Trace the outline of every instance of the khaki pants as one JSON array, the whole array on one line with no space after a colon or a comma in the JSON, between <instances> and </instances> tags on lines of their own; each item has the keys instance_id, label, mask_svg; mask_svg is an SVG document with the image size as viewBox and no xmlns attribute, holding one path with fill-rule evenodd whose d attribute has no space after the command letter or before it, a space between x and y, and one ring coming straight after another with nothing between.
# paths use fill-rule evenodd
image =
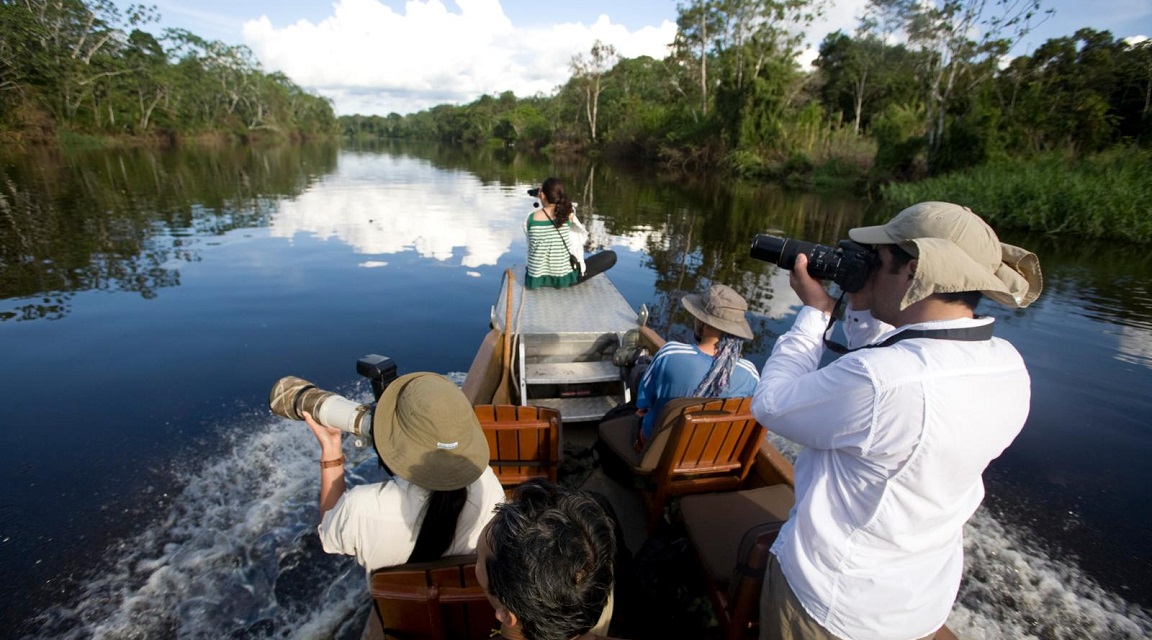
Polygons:
<instances>
[{"instance_id":1,"label":"khaki pants","mask_svg":"<svg viewBox=\"0 0 1152 640\"><path fill-rule=\"evenodd\" d=\"M766 571L761 600L760 621L760 640L840 640L840 638L826 630L807 613L789 585L774 555L769 553L769 564ZM930 634L919 640L932 640L936 634Z\"/></svg>"}]
</instances>

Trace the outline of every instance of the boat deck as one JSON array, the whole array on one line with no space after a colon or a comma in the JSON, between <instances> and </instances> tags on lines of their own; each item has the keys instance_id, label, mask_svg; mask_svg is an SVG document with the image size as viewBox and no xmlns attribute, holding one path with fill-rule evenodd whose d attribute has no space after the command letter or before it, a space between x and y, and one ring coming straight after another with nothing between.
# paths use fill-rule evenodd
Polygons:
<instances>
[{"instance_id":1,"label":"boat deck","mask_svg":"<svg viewBox=\"0 0 1152 640\"><path fill-rule=\"evenodd\" d=\"M561 289L544 288L527 291L519 281L504 281L491 318L491 326L502 331L508 326L517 339L513 358L513 378L517 381L519 398L523 404L549 407L559 410L565 422L597 420L628 397L620 368L613 364L611 356L625 333L638 327L638 316L607 276L601 273L581 284ZM512 286L511 309L509 313L508 286Z\"/></svg>"},{"instance_id":2,"label":"boat deck","mask_svg":"<svg viewBox=\"0 0 1152 640\"><path fill-rule=\"evenodd\" d=\"M579 285L561 289L544 288L527 291L519 280L513 282L512 317L512 329L523 335L587 334L621 333L637 327L637 315L606 275L600 274ZM503 302L494 308L493 327L504 330L506 306ZM508 281L504 281L497 301L506 301Z\"/></svg>"}]
</instances>

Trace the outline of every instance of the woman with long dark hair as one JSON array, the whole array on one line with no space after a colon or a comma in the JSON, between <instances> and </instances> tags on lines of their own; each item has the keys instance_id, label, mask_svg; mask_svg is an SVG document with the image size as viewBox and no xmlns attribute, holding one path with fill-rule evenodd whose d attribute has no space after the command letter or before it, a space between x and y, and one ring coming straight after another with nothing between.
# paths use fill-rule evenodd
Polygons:
<instances>
[{"instance_id":1,"label":"woman with long dark hair","mask_svg":"<svg viewBox=\"0 0 1152 640\"><path fill-rule=\"evenodd\" d=\"M586 230L575 214L575 205L567 196L564 185L558 178L548 177L539 188L529 190L529 194L539 199L539 207L526 217L524 224L528 244L525 287L531 289L544 287L563 288L582 282L609 269L615 264L616 256L613 251L604 251L584 259L583 244L588 235Z\"/></svg>"}]
</instances>

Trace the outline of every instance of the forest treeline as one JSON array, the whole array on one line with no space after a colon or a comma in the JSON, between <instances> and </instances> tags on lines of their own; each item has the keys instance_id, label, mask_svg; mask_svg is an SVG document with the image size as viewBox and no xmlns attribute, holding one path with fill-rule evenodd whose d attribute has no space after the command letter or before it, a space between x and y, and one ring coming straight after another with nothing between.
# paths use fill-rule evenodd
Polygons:
<instances>
[{"instance_id":1,"label":"forest treeline","mask_svg":"<svg viewBox=\"0 0 1152 640\"><path fill-rule=\"evenodd\" d=\"M550 95L519 97L510 91L482 97L467 105L442 105L409 115L335 117L331 101L300 88L282 73L264 71L248 48L207 40L185 30L167 29L157 37L143 29L159 19L155 7L132 5L122 9L111 0L0 0L0 146L7 148L54 142L85 143L85 136L152 138L164 143L195 137L300 139L341 134L349 140L406 139L579 152L661 163L675 169L722 171L732 176L816 185L826 183L866 185L893 202L914 198L964 200L971 193L1004 193L980 211L989 219L1050 232L1152 242L1152 217L1142 207L1152 195L1152 57L1152 41L1122 41L1109 32L1086 28L1045 42L1029 54L1009 59L1008 53L1051 13L1037 0L869 0L854 31L826 36L811 70L797 63L806 32L821 12L836 9L831 0L683 0L678 7L676 36L666 59L620 57L613 47L599 42L570 61L570 78ZM896 188L913 181L916 189Z\"/></svg>"},{"instance_id":2,"label":"forest treeline","mask_svg":"<svg viewBox=\"0 0 1152 640\"><path fill-rule=\"evenodd\" d=\"M154 137L168 140L216 133L246 139L255 136L294 138L336 135L338 124L330 101L302 89L282 73L264 71L247 47L206 40L186 30L168 29L158 38L140 28L159 19L155 7L133 5L122 11L112 0L0 0L0 142L17 145L55 142L60 133Z\"/></svg>"},{"instance_id":3,"label":"forest treeline","mask_svg":"<svg viewBox=\"0 0 1152 640\"><path fill-rule=\"evenodd\" d=\"M671 54L665 59L619 57L613 48L598 42L589 53L572 58L570 79L551 96L517 97L511 92L483 96L466 106L443 105L409 115L340 117L343 134L350 138L408 138L482 144L496 142L521 148L572 148L657 161L684 168L718 167L740 176L767 177L786 175L869 175L875 180L919 178L997 161L1053 152L1082 156L1120 145L1148 145L1152 140L1152 43L1119 41L1109 32L1084 28L1069 36L1050 39L1030 54L1004 62L1010 49L1048 14L1040 0L871 0L854 33L833 32L822 43L812 71L797 64L804 31L828 4L819 0L687 0L678 6L678 30Z\"/></svg>"}]
</instances>

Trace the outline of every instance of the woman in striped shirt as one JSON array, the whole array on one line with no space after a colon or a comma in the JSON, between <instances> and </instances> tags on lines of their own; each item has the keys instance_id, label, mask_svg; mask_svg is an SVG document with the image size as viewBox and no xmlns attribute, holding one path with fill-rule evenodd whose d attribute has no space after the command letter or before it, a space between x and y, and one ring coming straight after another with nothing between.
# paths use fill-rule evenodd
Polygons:
<instances>
[{"instance_id":1,"label":"woman in striped shirt","mask_svg":"<svg viewBox=\"0 0 1152 640\"><path fill-rule=\"evenodd\" d=\"M538 188L529 190L529 194L540 199L540 206L524 220L528 246L525 288L534 289L543 287L564 288L584 281L614 265L616 258L614 251L605 251L589 257L586 263L583 257L583 240L588 233L575 215L575 206L568 197L563 184L558 178L550 177ZM571 233L574 227L579 233Z\"/></svg>"}]
</instances>

